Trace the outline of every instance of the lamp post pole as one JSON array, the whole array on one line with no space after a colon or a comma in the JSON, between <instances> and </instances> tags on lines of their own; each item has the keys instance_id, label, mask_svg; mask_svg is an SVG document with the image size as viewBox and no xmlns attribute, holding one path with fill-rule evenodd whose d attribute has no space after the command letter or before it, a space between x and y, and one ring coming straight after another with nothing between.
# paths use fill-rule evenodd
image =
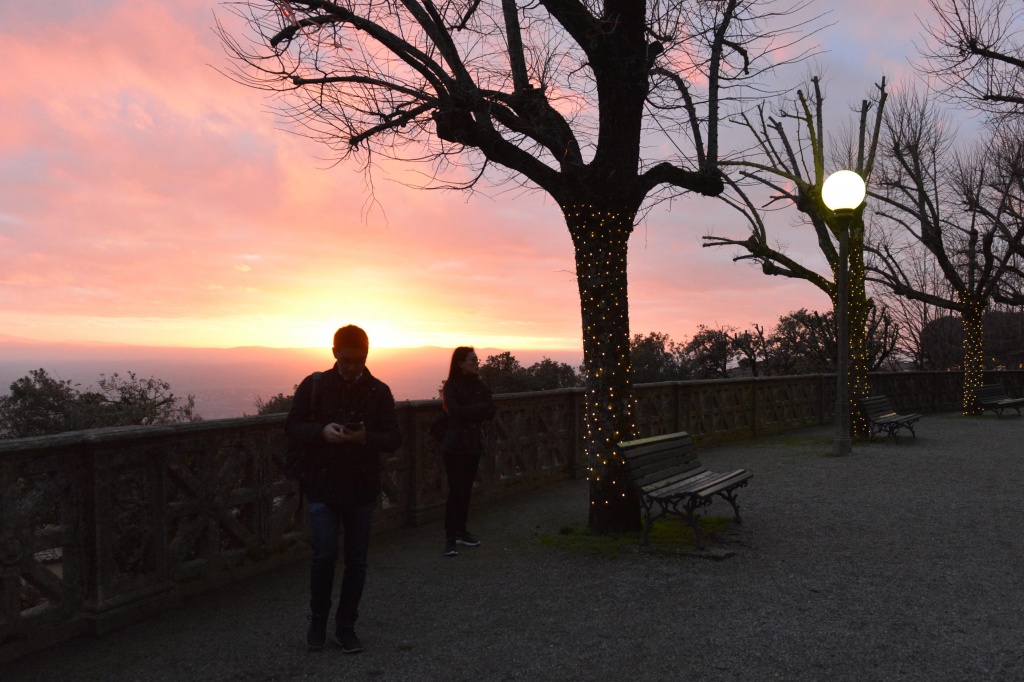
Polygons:
<instances>
[{"instance_id":1,"label":"lamp post pole","mask_svg":"<svg viewBox=\"0 0 1024 682\"><path fill-rule=\"evenodd\" d=\"M839 209L835 211L839 230L839 249L836 282L837 292L836 311L835 315L837 332L837 379L833 447L833 456L843 456L851 453L849 381L849 357L850 353L848 305L849 297L849 271L848 262L849 240L849 226L853 211L849 209Z\"/></svg>"},{"instance_id":2,"label":"lamp post pole","mask_svg":"<svg viewBox=\"0 0 1024 682\"><path fill-rule=\"evenodd\" d=\"M866 186L859 174L849 170L840 170L827 177L821 187L822 202L834 212L839 245L836 273L836 295L835 312L837 343L837 381L834 423L833 456L843 456L851 453L849 377L850 354L849 331L849 242L850 224L855 212L866 196Z\"/></svg>"}]
</instances>

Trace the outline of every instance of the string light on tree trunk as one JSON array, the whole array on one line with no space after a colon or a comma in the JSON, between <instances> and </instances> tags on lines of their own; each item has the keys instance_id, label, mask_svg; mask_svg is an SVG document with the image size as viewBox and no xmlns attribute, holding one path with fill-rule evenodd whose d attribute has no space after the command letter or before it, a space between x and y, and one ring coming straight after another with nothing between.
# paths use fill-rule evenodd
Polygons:
<instances>
[{"instance_id":1,"label":"string light on tree trunk","mask_svg":"<svg viewBox=\"0 0 1024 682\"><path fill-rule=\"evenodd\" d=\"M625 463L617 454L616 443L633 438L635 431L630 381L628 307L626 276L628 241L634 227L635 211L616 211L584 204L562 207L576 252L576 269L582 304L584 359L587 391L584 414L584 449L591 488L591 507L608 507L614 503L631 499L632 489Z\"/></svg>"}]
</instances>

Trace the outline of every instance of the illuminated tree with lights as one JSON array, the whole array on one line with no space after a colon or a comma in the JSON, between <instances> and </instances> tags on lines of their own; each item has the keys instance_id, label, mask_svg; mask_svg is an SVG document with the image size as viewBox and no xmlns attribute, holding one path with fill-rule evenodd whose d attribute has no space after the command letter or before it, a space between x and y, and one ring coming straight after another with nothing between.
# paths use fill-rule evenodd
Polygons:
<instances>
[{"instance_id":1,"label":"illuminated tree with lights","mask_svg":"<svg viewBox=\"0 0 1024 682\"><path fill-rule=\"evenodd\" d=\"M773 54L803 57L796 33L814 19L801 16L807 0L471 0L246 0L224 4L242 24L237 29L218 22L220 37L235 65L231 75L238 81L279 95L277 111L289 126L331 148L341 160L356 160L370 173L377 158L419 162L429 167L430 186L472 190L482 182L515 183L548 193L560 207L574 246L581 310L586 381L585 446L590 464L590 528L598 532L639 529L639 506L613 445L635 435L631 399L626 265L628 241L644 205L684 192L716 197L721 194L719 108L774 66Z\"/></svg>"},{"instance_id":2,"label":"illuminated tree with lights","mask_svg":"<svg viewBox=\"0 0 1024 682\"><path fill-rule=\"evenodd\" d=\"M955 150L948 121L926 98L911 92L902 96L886 115L882 159L874 196L880 231L878 242L869 248L869 278L899 295L958 313L964 324L963 351L963 413L978 414L971 390L983 383L985 314L993 301L1014 303L1012 292L1020 283L1020 254L1024 238L1024 222L1019 218L1024 184L1024 142L1015 126L970 149ZM916 288L912 254L920 248L933 260L949 287L937 290Z\"/></svg>"},{"instance_id":3,"label":"illuminated tree with lights","mask_svg":"<svg viewBox=\"0 0 1024 682\"><path fill-rule=\"evenodd\" d=\"M734 246L743 250L734 261L750 260L757 263L765 274L806 280L828 295L835 309L838 297L836 278L839 260L839 223L821 199L821 187L830 172L842 168L855 171L867 182L872 172L887 93L884 78L877 88L876 97L861 102L857 138L838 145L827 171L825 159L824 98L819 77L811 78L810 93L799 90L793 111L781 110L776 116L768 114L764 106L758 107L756 119L744 114L740 121L755 138L762 160L735 162L742 180L729 180L735 192L723 197L744 215L752 231L744 239L710 235L704 237L704 246ZM869 395L867 377L870 366L867 329L872 302L866 295L863 250L864 232L863 204L849 222L849 299L848 306L850 353L849 375L852 436L869 436L868 424L859 410L857 400ZM824 274L792 257L770 235L765 222L765 211L777 202L794 207L802 214L804 225L814 231L819 249L831 272ZM750 181L772 193L764 207L756 206L751 196ZM789 132L786 120L795 122L795 132Z\"/></svg>"}]
</instances>

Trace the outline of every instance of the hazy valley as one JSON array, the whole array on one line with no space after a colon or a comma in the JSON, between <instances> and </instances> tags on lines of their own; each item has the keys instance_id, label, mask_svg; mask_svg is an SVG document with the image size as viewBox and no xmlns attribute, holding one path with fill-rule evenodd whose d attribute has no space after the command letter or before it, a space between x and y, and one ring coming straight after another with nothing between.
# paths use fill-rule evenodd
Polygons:
<instances>
[{"instance_id":1,"label":"hazy valley","mask_svg":"<svg viewBox=\"0 0 1024 682\"><path fill-rule=\"evenodd\" d=\"M256 397L268 398L279 393L289 394L301 379L312 371L329 368L334 362L329 349L287 349L260 347L247 347L227 349L199 348L165 348L136 346L47 344L0 337L0 395L6 394L12 381L24 376L32 369L43 368L52 376L79 384L83 389L94 384L101 374L133 372L142 379L151 376L167 381L176 396L195 395L198 412L205 420L255 414ZM397 400L436 399L439 385L447 373L451 349L431 347L404 349L371 349L367 365L373 373L391 386ZM547 357L579 366L583 352L560 350L512 350L513 355L525 366ZM482 359L505 350L480 348L478 352Z\"/></svg>"}]
</instances>

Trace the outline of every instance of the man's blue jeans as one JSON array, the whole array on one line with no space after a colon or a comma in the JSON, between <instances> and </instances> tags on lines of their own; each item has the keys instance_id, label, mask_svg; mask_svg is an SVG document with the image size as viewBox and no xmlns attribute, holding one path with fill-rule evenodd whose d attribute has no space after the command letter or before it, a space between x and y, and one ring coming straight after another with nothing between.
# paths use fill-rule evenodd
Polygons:
<instances>
[{"instance_id":1,"label":"man's blue jeans","mask_svg":"<svg viewBox=\"0 0 1024 682\"><path fill-rule=\"evenodd\" d=\"M331 608L335 569L339 546L339 531L344 530L344 569L336 619L337 628L352 628L358 616L358 608L366 578L368 553L375 503L363 505L319 503L309 502L311 544L313 551L310 579L310 607L314 616L327 617Z\"/></svg>"}]
</instances>

